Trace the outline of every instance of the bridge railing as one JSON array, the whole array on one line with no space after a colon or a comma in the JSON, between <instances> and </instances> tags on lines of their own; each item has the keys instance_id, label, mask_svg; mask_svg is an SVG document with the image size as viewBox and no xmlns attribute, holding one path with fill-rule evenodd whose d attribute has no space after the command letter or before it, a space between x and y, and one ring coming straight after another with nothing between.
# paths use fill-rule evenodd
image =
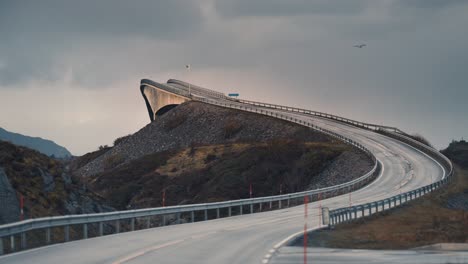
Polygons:
<instances>
[{"instance_id":1,"label":"bridge railing","mask_svg":"<svg viewBox=\"0 0 468 264\"><path fill-rule=\"evenodd\" d=\"M438 162L442 167L444 171L444 177L440 180L419 188L381 200L368 203L333 210L329 211L328 218L325 214L322 220L324 224L331 226L341 223L352 221L356 219L370 216L377 213L395 208L415 199L437 190L451 181L453 177L454 171L452 162L440 152L409 137L396 133L386 132L387 135L408 144L425 153Z\"/></svg>"},{"instance_id":2,"label":"bridge railing","mask_svg":"<svg viewBox=\"0 0 468 264\"><path fill-rule=\"evenodd\" d=\"M0 241L4 241L5 237L10 243L9 252L28 248L28 232L43 230L43 237L46 244L52 243L51 238L51 228L63 228L63 241L67 242L70 238L70 226L82 225L82 239L88 238L90 225L98 225L98 235L104 235L104 225L112 225L115 232L120 232L121 222L130 222L129 227L131 231L135 230L135 223L143 218L146 223L146 227L150 226L150 217L163 217L169 215L175 215L176 223L180 223L182 214L191 222L195 222L195 215L201 212L203 216L201 220L209 220L209 213L215 212L216 218L221 217L222 210L230 217L235 210L239 214L244 214L244 207L248 207L247 212L252 213L270 209L287 207L303 200L304 196L317 197L330 197L358 189L370 182L378 173L379 164L373 154L361 144L343 136L300 119L290 117L276 112L240 104L234 104L227 101L218 101L205 98L194 97L194 100L200 101L214 105L251 112L273 117L302 125L321 132L362 150L372 159L374 166L369 172L362 176L348 182L324 188L293 193L271 196L211 203L184 205L102 213L49 217L27 220L0 226ZM19 249L15 240L19 235Z\"/></svg>"},{"instance_id":3,"label":"bridge railing","mask_svg":"<svg viewBox=\"0 0 468 264\"><path fill-rule=\"evenodd\" d=\"M260 102L240 99L227 99L230 100L235 100L238 102L251 105L274 109L311 115L315 116L334 120L350 124L358 127L376 130L382 129L389 130L396 132L403 133L402 131L395 127L379 125L375 124L362 122L347 118L342 117L335 115L322 112L293 107L274 104Z\"/></svg>"}]
</instances>

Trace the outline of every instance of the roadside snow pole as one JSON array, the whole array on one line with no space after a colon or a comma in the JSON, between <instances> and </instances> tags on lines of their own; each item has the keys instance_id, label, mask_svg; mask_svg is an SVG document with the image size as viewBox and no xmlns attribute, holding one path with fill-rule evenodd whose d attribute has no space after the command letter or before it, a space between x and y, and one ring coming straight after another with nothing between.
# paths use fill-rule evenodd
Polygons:
<instances>
[{"instance_id":1,"label":"roadside snow pole","mask_svg":"<svg viewBox=\"0 0 468 264\"><path fill-rule=\"evenodd\" d=\"M164 188L162 195L162 207L165 207L166 193L165 189Z\"/></svg>"},{"instance_id":2,"label":"roadside snow pole","mask_svg":"<svg viewBox=\"0 0 468 264\"><path fill-rule=\"evenodd\" d=\"M308 209L308 204L309 200L308 196L304 196L304 230L303 247L303 251L304 257L303 255L304 263L305 264L307 264L307 238L307 227Z\"/></svg>"},{"instance_id":3,"label":"roadside snow pole","mask_svg":"<svg viewBox=\"0 0 468 264\"><path fill-rule=\"evenodd\" d=\"M252 183L250 183L249 188L249 193L251 199L253 195L252 188Z\"/></svg>"}]
</instances>

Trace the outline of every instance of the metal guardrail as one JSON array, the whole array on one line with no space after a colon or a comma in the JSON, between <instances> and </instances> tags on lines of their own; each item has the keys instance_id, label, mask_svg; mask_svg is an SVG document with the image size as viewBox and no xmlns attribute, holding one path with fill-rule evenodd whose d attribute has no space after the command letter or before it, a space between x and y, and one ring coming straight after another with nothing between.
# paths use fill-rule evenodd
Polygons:
<instances>
[{"instance_id":1,"label":"metal guardrail","mask_svg":"<svg viewBox=\"0 0 468 264\"><path fill-rule=\"evenodd\" d=\"M279 209L284 201L288 207L291 200L320 194L330 196L354 190L370 182L376 174L379 165L374 155L361 144L331 131L316 126L311 123L274 112L237 104L221 102L201 97L192 97L194 100L224 107L262 114L306 126L330 136L362 150L371 158L374 163L373 168L366 174L358 178L345 183L329 187L306 191L280 195L247 199L210 203L164 207L91 214L61 216L32 219L0 226L0 242L5 237L10 237L10 252L16 251L15 235L20 235L21 248L27 248L27 232L35 230L45 230L46 244L51 243L51 229L55 227L64 227L64 241L68 241L70 236L70 225L83 225L82 231L84 239L88 238L88 225L93 224L98 224L99 228L99 235L103 235L103 225L107 222L113 222L115 227L116 232L119 232L122 220L130 220L130 230L134 230L135 226L135 220L141 218L146 218L149 224L149 217L169 215L170 214L176 214L179 222L182 213L189 213L191 222L195 221L195 212L200 211L204 211L204 220L208 220L208 210L216 210L216 215L219 219L221 209L228 209L228 216L231 216L233 207L238 207L240 214L242 214L244 205L250 207L250 213L254 213L254 206L258 205L261 212L263 204L269 204L271 209L273 203L277 203ZM167 87L148 80L142 80L142 85L147 84L164 89ZM170 91L177 92L171 86Z\"/></svg>"},{"instance_id":2,"label":"metal guardrail","mask_svg":"<svg viewBox=\"0 0 468 264\"><path fill-rule=\"evenodd\" d=\"M400 133L406 135L406 133L399 129L395 127L379 125L375 124L362 122L347 118L342 117L335 115L322 112L299 108L274 104L255 101L240 99L236 99L229 97L222 93L217 92L216 91L214 95L209 92L214 92L212 90L191 84L189 84L193 87L197 87L198 91L218 98L236 102L269 108L286 111L307 114L342 122L350 124L358 127L370 129L377 131L382 129L389 130ZM167 83L174 83L180 85L184 87L188 87L189 83L174 79L170 79Z\"/></svg>"},{"instance_id":3,"label":"metal guardrail","mask_svg":"<svg viewBox=\"0 0 468 264\"><path fill-rule=\"evenodd\" d=\"M376 130L382 129L391 130L395 132L403 133L402 131L395 127L379 125L370 123L366 123L342 117L335 115L322 112L293 107L267 103L260 102L240 99L233 99L242 103L258 106L275 109L305 114L316 116L346 123L363 128L371 129Z\"/></svg>"},{"instance_id":4,"label":"metal guardrail","mask_svg":"<svg viewBox=\"0 0 468 264\"><path fill-rule=\"evenodd\" d=\"M432 192L438 189L452 180L454 171L453 166L450 160L441 153L433 148L419 142L413 139L403 135L395 133L387 132L386 134L389 136L406 143L425 153L442 164L441 165L445 171L444 177L438 181L411 191L400 194L381 200L359 205L353 206L332 210L330 210L328 216L324 216L321 222L329 224L327 226L333 226L337 224L351 221L356 219L370 216L376 213L388 210L402 205L410 201Z\"/></svg>"}]
</instances>

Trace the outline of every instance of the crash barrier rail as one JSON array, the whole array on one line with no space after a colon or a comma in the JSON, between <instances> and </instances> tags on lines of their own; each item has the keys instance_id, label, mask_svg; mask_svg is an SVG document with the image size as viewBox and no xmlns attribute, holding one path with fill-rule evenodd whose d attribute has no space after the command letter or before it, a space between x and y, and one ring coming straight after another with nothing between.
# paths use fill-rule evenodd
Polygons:
<instances>
[{"instance_id":1,"label":"crash barrier rail","mask_svg":"<svg viewBox=\"0 0 468 264\"><path fill-rule=\"evenodd\" d=\"M402 205L410 201L432 192L440 188L448 183L452 180L454 172L452 162L441 153L433 148L419 142L413 139L403 135L386 131L382 133L412 146L428 155L440 163L444 171L444 176L441 180L419 188L381 200L353 206L331 210L327 214L323 214L323 218L322 221L324 225L333 226L342 223L352 221L356 219L370 216L376 213L388 210Z\"/></svg>"},{"instance_id":2,"label":"crash barrier rail","mask_svg":"<svg viewBox=\"0 0 468 264\"><path fill-rule=\"evenodd\" d=\"M190 84L190 89L193 91L195 91L208 96L218 98L227 98L224 93L219 92L205 88L185 82L178 80L172 79L170 79L166 82L169 84L175 84L188 88Z\"/></svg>"},{"instance_id":3,"label":"crash barrier rail","mask_svg":"<svg viewBox=\"0 0 468 264\"><path fill-rule=\"evenodd\" d=\"M322 112L293 107L267 103L260 102L240 99L233 99L229 98L228 100L238 101L238 102L262 107L275 109L298 113L311 115L315 116L334 120L350 124L358 127L365 128L373 130L385 129L386 130L391 130L395 132L404 133L404 132L395 127L379 125L370 123L366 123L342 117L335 115Z\"/></svg>"},{"instance_id":4,"label":"crash barrier rail","mask_svg":"<svg viewBox=\"0 0 468 264\"><path fill-rule=\"evenodd\" d=\"M380 125L358 121L351 119L335 115L322 112L299 108L281 105L261 102L241 99L233 98L229 97L222 93L216 92L215 91L215 95L212 94L212 90L190 84L192 88L193 87L197 87L198 91L202 94L210 95L218 98L241 103L268 108L293 112L312 115L319 117L330 119L350 124L358 127L370 129L375 131L384 129L387 130L391 130L402 134L407 135L405 132L395 127ZM188 87L189 83L174 79L170 79L167 83L174 83L180 85L184 87Z\"/></svg>"},{"instance_id":5,"label":"crash barrier rail","mask_svg":"<svg viewBox=\"0 0 468 264\"><path fill-rule=\"evenodd\" d=\"M5 240L9 246L7 252L11 252L28 248L28 232L43 230L43 236L46 245L52 243L52 228L63 228L63 242L70 241L70 226L82 225L82 238L86 239L89 235L89 228L97 225L98 235L104 235L105 224L113 223L113 229L116 234L120 232L122 222L128 223L130 232L135 230L135 225L144 222L147 228L151 226L151 217L163 217L162 224L166 223L164 216L176 214L176 223L181 223L182 214L191 222L195 222L195 213L203 212L202 220L208 220L208 210L212 213L216 212L216 218L221 218L221 211L224 211L225 216L231 216L234 211L238 214L243 214L244 207L248 207L251 213L267 209L269 204L269 209L287 207L298 199L302 201L304 196L313 196L330 197L355 190L369 183L378 173L379 164L374 155L361 144L331 131L316 126L309 122L275 112L239 104L234 104L224 101L217 101L204 98L193 97L195 100L211 104L270 116L302 125L326 134L362 150L372 159L374 166L369 172L360 177L345 183L329 187L293 193L272 196L210 203L184 205L101 213L47 217L16 222L0 226L0 249L2 254L6 245L2 245ZM147 83L151 85L160 85L156 83Z\"/></svg>"}]
</instances>

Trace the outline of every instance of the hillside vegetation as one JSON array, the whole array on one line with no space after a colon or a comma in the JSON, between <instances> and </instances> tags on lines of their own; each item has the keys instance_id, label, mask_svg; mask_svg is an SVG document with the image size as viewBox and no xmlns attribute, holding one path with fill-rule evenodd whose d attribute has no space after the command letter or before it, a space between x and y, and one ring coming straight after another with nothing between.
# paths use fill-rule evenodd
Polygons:
<instances>
[{"instance_id":1,"label":"hillside vegetation","mask_svg":"<svg viewBox=\"0 0 468 264\"><path fill-rule=\"evenodd\" d=\"M116 140L115 146L85 155L72 163L79 168L76 172L89 188L103 197L114 207L118 209L153 207L162 205L162 192L166 193L166 205L172 205L229 200L249 197L249 188L252 184L254 197L279 194L281 188L283 193L293 192L332 185L345 182L362 175L371 169L372 163L366 154L341 142L302 126L262 115L229 109L196 102L187 102L173 109L136 133ZM85 160L90 162L83 166Z\"/></svg>"},{"instance_id":2,"label":"hillside vegetation","mask_svg":"<svg viewBox=\"0 0 468 264\"><path fill-rule=\"evenodd\" d=\"M0 206L0 224L19 220L19 198L22 194L24 198L24 207L25 219L57 215L88 212L98 212L112 209L101 206L99 202L100 198L93 194L81 188L79 184L71 178L63 161L56 160L38 152L27 148L14 145L8 142L0 141L0 166L1 172L0 179L0 195L2 199Z\"/></svg>"},{"instance_id":3,"label":"hillside vegetation","mask_svg":"<svg viewBox=\"0 0 468 264\"><path fill-rule=\"evenodd\" d=\"M320 173L323 169L330 165L342 153L350 151L350 147L342 144L300 142L287 140L274 140L263 143L235 143L220 145L198 146L148 155L119 167L88 178L89 182L89 187L111 202L112 206L120 209L153 207L162 205L162 191L166 191L166 205L172 205L203 202L210 202L245 198L249 198L249 187L252 183L254 197L279 194L281 184L284 193L305 190ZM341 180L348 180L346 176Z\"/></svg>"}]
</instances>

